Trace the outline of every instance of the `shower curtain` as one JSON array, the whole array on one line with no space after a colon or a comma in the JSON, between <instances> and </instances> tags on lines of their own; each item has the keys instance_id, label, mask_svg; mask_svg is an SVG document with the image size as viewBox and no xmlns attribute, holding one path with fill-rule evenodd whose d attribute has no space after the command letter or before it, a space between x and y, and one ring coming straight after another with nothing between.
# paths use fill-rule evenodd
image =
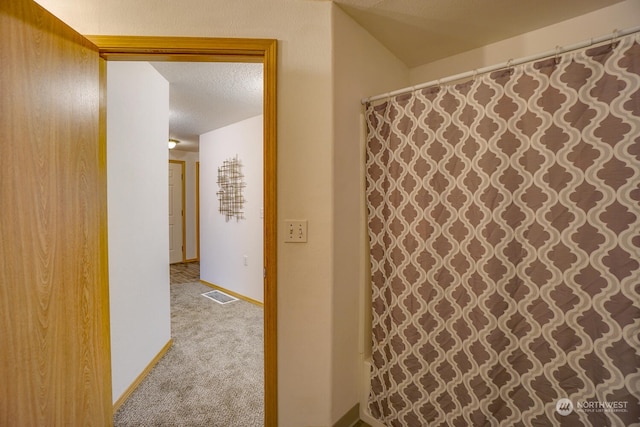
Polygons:
<instances>
[{"instance_id":1,"label":"shower curtain","mask_svg":"<svg viewBox=\"0 0 640 427\"><path fill-rule=\"evenodd\" d=\"M465 83L424 89L366 105L367 135L367 196L372 288L373 336L371 391L368 404L371 414L387 426L577 426L640 425L640 36L632 35L596 47L483 75Z\"/></svg>"}]
</instances>

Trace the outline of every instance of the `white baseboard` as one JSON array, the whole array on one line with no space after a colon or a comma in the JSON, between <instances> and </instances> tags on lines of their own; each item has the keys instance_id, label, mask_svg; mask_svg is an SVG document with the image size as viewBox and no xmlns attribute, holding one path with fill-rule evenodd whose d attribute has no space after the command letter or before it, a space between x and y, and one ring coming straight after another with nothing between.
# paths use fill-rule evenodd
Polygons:
<instances>
[{"instance_id":1,"label":"white baseboard","mask_svg":"<svg viewBox=\"0 0 640 427\"><path fill-rule=\"evenodd\" d=\"M371 364L370 360L363 360L363 373L362 377L363 381L362 388L362 393L360 401L360 419L368 424L372 427L387 427L372 416L369 411L368 405L368 401L370 389L371 368Z\"/></svg>"}]
</instances>

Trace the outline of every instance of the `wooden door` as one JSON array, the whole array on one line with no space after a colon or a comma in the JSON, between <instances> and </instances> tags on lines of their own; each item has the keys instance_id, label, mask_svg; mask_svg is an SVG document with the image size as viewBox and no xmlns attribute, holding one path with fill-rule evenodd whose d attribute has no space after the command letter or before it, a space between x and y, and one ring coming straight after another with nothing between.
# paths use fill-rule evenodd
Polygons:
<instances>
[{"instance_id":1,"label":"wooden door","mask_svg":"<svg viewBox=\"0 0 640 427\"><path fill-rule=\"evenodd\" d=\"M0 426L112 426L106 234L106 175L104 146L99 133L101 64L96 47L31 0L2 0L0 6L0 201L3 210L0 219Z\"/></svg>"},{"instance_id":2,"label":"wooden door","mask_svg":"<svg viewBox=\"0 0 640 427\"><path fill-rule=\"evenodd\" d=\"M169 200L169 259L171 264L176 263L183 262L185 258L184 253L184 176L185 162L181 161L169 160L169 192L168 196Z\"/></svg>"}]
</instances>

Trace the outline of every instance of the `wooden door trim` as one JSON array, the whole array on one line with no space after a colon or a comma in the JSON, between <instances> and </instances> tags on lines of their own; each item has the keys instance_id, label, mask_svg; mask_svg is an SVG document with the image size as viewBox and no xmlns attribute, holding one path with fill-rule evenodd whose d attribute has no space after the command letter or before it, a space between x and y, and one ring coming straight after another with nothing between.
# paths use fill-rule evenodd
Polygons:
<instances>
[{"instance_id":1,"label":"wooden door trim","mask_svg":"<svg viewBox=\"0 0 640 427\"><path fill-rule=\"evenodd\" d=\"M264 169L264 261L265 274L264 281L264 395L265 427L277 427L278 390L277 385L277 199L276 195L277 159L277 112L276 108L277 80L277 39L255 39L175 37L121 36L85 36L98 47L100 56L106 60L118 60L218 62L243 62L262 63L264 67L263 111L264 115L263 161Z\"/></svg>"},{"instance_id":2,"label":"wooden door trim","mask_svg":"<svg viewBox=\"0 0 640 427\"><path fill-rule=\"evenodd\" d=\"M185 174L186 170L186 161L180 160L169 159L169 163L175 163L181 165L181 207L182 211L181 215L182 239L181 245L182 262L186 262L186 196L185 194L186 190L186 186L185 184L186 178Z\"/></svg>"},{"instance_id":3,"label":"wooden door trim","mask_svg":"<svg viewBox=\"0 0 640 427\"><path fill-rule=\"evenodd\" d=\"M195 187L196 209L196 256L198 263L200 260L200 162L196 160L195 165Z\"/></svg>"}]
</instances>

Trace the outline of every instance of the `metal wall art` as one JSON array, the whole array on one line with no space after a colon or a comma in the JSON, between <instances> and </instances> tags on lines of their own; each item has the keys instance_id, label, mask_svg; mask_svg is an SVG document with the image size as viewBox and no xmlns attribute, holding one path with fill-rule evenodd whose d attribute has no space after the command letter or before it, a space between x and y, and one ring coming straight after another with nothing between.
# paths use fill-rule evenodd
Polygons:
<instances>
[{"instance_id":1,"label":"metal wall art","mask_svg":"<svg viewBox=\"0 0 640 427\"><path fill-rule=\"evenodd\" d=\"M246 185L242 171L242 165L236 154L235 158L223 161L223 164L218 168L217 183L219 187L217 194L219 202L219 212L224 215L227 222L232 218L236 218L237 221L244 218L243 206L246 201L243 195L243 189Z\"/></svg>"}]
</instances>

